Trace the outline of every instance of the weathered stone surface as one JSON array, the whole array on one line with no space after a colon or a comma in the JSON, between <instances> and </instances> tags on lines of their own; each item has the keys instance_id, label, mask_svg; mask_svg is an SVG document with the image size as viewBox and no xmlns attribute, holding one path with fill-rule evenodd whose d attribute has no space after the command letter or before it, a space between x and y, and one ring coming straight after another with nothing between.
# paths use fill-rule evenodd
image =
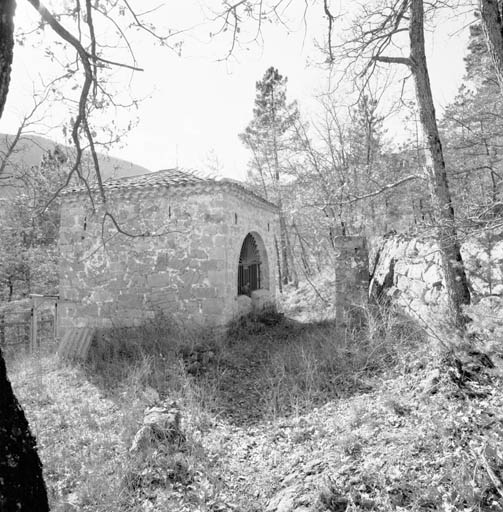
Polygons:
<instances>
[{"instance_id":1,"label":"weathered stone surface","mask_svg":"<svg viewBox=\"0 0 503 512\"><path fill-rule=\"evenodd\" d=\"M375 268L370 290L386 289L386 294L391 297L409 313L418 318L423 324L432 321L442 321L446 311L446 297L438 245L432 240L415 241L407 239L404 235L397 235L389 238L372 241L371 259ZM461 251L468 279L474 293L477 297L492 296L503 293L503 233L492 231L465 241L461 247ZM410 258L415 250L418 256Z\"/></svg>"},{"instance_id":2,"label":"weathered stone surface","mask_svg":"<svg viewBox=\"0 0 503 512\"><path fill-rule=\"evenodd\" d=\"M299 494L299 489L297 485L293 485L286 488L279 492L269 503L266 509L266 512L291 512L295 510L295 501Z\"/></svg>"},{"instance_id":3,"label":"weathered stone surface","mask_svg":"<svg viewBox=\"0 0 503 512\"><path fill-rule=\"evenodd\" d=\"M277 210L246 193L237 194L232 187L209 185L214 188L208 191L203 187L167 187L137 189L119 188L108 193L108 207L121 227L130 233L146 235L132 238L117 232L110 221L102 225L103 211L91 212L77 196L65 195L61 209L62 222L60 233L61 260L60 271L60 293L62 300L59 319L60 329L79 326L139 325L159 311L186 321L224 324L240 312L237 298L239 257L244 238L250 233L257 239L261 255L261 281L264 292L274 301L277 276L274 239L278 229Z\"/></svg>"},{"instance_id":4,"label":"weathered stone surface","mask_svg":"<svg viewBox=\"0 0 503 512\"><path fill-rule=\"evenodd\" d=\"M269 290L264 290L255 290L251 292L251 301L253 310L259 311L270 305L274 303L273 299L271 297Z\"/></svg>"},{"instance_id":5,"label":"weathered stone surface","mask_svg":"<svg viewBox=\"0 0 503 512\"><path fill-rule=\"evenodd\" d=\"M243 316L248 314L252 312L253 308L252 303L252 299L246 295L241 295L237 297L237 312L238 316Z\"/></svg>"},{"instance_id":6,"label":"weathered stone surface","mask_svg":"<svg viewBox=\"0 0 503 512\"><path fill-rule=\"evenodd\" d=\"M185 437L181 429L181 413L174 403L169 408L165 407L152 407L146 410L141 428L139 429L134 438L130 450L131 453L136 453L144 451L153 444L160 441L172 443L175 442L183 442Z\"/></svg>"}]
</instances>

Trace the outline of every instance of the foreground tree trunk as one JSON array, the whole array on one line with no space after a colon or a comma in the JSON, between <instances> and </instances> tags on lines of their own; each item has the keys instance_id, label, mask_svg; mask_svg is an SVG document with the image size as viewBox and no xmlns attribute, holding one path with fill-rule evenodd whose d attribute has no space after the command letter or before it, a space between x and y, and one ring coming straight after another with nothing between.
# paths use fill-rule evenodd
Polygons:
<instances>
[{"instance_id":1,"label":"foreground tree trunk","mask_svg":"<svg viewBox=\"0 0 503 512\"><path fill-rule=\"evenodd\" d=\"M2 0L0 3L0 119L2 115L6 101L10 82L11 68L13 58L14 38L14 16L16 5L15 0Z\"/></svg>"},{"instance_id":2,"label":"foreground tree trunk","mask_svg":"<svg viewBox=\"0 0 503 512\"><path fill-rule=\"evenodd\" d=\"M497 0L479 0L479 5L483 30L489 52L501 92L503 95L503 22L500 2Z\"/></svg>"},{"instance_id":3,"label":"foreground tree trunk","mask_svg":"<svg viewBox=\"0 0 503 512\"><path fill-rule=\"evenodd\" d=\"M36 450L36 441L31 433L25 415L14 394L8 378L3 355L0 348L0 512L44 512L49 510L46 490L42 474L42 466ZM14 40L14 16L16 5L15 0L0 0L0 119L4 109L8 94L13 56Z\"/></svg>"},{"instance_id":4,"label":"foreground tree trunk","mask_svg":"<svg viewBox=\"0 0 503 512\"><path fill-rule=\"evenodd\" d=\"M36 442L31 432L23 411L14 394L7 376L6 366L0 349L0 511L5 512L44 512L49 510L47 495L42 474L42 466L36 450Z\"/></svg>"},{"instance_id":5,"label":"foreground tree trunk","mask_svg":"<svg viewBox=\"0 0 503 512\"><path fill-rule=\"evenodd\" d=\"M448 182L442 148L439 135L425 54L424 33L424 13L422 0L411 0L409 33L410 41L410 65L414 79L420 122L424 133L426 145L426 164L425 169L429 185L437 223L436 236L440 249L449 309L453 320L458 328L464 328L465 318L462 312L462 306L470 303L470 295L455 224L455 217Z\"/></svg>"}]
</instances>

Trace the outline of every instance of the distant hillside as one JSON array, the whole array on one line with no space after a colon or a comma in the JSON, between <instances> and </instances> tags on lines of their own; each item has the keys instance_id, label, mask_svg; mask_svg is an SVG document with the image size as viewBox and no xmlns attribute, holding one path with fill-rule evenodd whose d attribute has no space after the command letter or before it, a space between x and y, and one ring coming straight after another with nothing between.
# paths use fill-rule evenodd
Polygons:
<instances>
[{"instance_id":1,"label":"distant hillside","mask_svg":"<svg viewBox=\"0 0 503 512\"><path fill-rule=\"evenodd\" d=\"M8 194L9 185L11 180L5 178L16 175L17 170L23 167L31 167L39 164L44 153L58 146L67 153L71 163L74 152L73 148L61 145L49 139L42 137L33 135L29 135L21 138L9 159L9 163L0 177L5 179L0 182L0 196ZM105 155L99 155L100 167L102 175L105 180L112 178L131 176L147 173L150 171L143 167L121 159L112 157ZM0 134L0 163L5 157L6 153L15 136L8 134ZM84 166L89 166L89 161Z\"/></svg>"}]
</instances>

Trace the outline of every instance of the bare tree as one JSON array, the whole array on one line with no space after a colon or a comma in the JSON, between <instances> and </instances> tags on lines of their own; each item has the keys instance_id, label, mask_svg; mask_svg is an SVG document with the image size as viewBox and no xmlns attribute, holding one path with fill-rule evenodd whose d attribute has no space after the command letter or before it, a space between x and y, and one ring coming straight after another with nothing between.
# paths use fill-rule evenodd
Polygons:
<instances>
[{"instance_id":1,"label":"bare tree","mask_svg":"<svg viewBox=\"0 0 503 512\"><path fill-rule=\"evenodd\" d=\"M367 82L381 64L397 64L407 66L413 78L420 124L424 135L425 151L425 159L424 172L429 186L436 219L436 236L440 250L450 313L455 325L462 328L466 322L461 307L471 301L457 233L455 214L450 192L431 88L425 51L425 39L424 35L425 13L423 0L392 0L378 10L365 8L361 17L353 27L354 37L337 48L338 52L344 51L356 62L363 62L363 70L360 75ZM396 41L404 33L408 34L409 55L391 55L387 52L403 47L403 41ZM433 13L436 5L428 4Z\"/></svg>"},{"instance_id":2,"label":"bare tree","mask_svg":"<svg viewBox=\"0 0 503 512\"><path fill-rule=\"evenodd\" d=\"M62 190L71 183L79 183L86 188L94 210L96 200L100 203L104 217L113 218L113 212L109 212L98 156L98 147L110 144L118 139L109 126L115 126L113 122L103 127L106 139L98 140L96 118L108 109L128 108L137 105L138 101L135 97L125 101L125 94L119 95L112 88L109 74L122 70L129 72L141 71L128 35L133 31L144 33L156 42L178 52L182 43L178 40L179 32L170 31L165 35L158 33L150 20L156 15L157 7L138 12L128 0L95 2L91 0L76 0L64 3L58 11L51 10L39 0L26 0L37 12L40 19L37 30L51 29L57 39L57 46L46 47L46 54L52 61L61 61L62 69L61 75L55 81L53 89L59 97L60 102L68 106L69 129L68 134L74 150L65 181L55 192L48 205L54 201ZM8 0L0 3L0 114L7 99L11 65L14 52L14 14L16 6L15 0ZM93 171L90 177L82 170L87 166L90 160ZM18 36L24 38L33 36L33 31L28 31ZM61 60L59 52L64 56Z\"/></svg>"},{"instance_id":3,"label":"bare tree","mask_svg":"<svg viewBox=\"0 0 503 512\"><path fill-rule=\"evenodd\" d=\"M8 93L10 81L11 69L13 59L14 39L14 15L16 7L15 0L5 0L0 3L0 118L3 113Z\"/></svg>"},{"instance_id":4,"label":"bare tree","mask_svg":"<svg viewBox=\"0 0 503 512\"><path fill-rule=\"evenodd\" d=\"M277 204L279 211L281 260L277 262L280 267L284 285L290 282L297 286L298 280L287 223L284 201L282 179L285 172L285 154L290 154L291 150L293 128L298 119L299 114L296 102L288 104L286 100L286 90L287 78L282 76L273 66L266 70L262 80L256 82L256 94L253 118L240 136L241 141L251 150L253 157L250 163L249 176L253 181L259 181L264 195L272 199Z\"/></svg>"}]
</instances>

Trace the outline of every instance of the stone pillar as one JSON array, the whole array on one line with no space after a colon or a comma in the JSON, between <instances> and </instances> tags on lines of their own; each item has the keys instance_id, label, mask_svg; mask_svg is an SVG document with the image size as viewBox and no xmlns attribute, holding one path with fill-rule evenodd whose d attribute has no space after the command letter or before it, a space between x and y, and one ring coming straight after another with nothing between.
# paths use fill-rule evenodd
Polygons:
<instances>
[{"instance_id":1,"label":"stone pillar","mask_svg":"<svg viewBox=\"0 0 503 512\"><path fill-rule=\"evenodd\" d=\"M336 256L335 269L335 297L336 319L337 325L343 325L347 324L351 310L357 310L359 306L364 306L368 301L369 280L368 259L368 251L365 237L352 237L340 236L335 238L334 243Z\"/></svg>"}]
</instances>

